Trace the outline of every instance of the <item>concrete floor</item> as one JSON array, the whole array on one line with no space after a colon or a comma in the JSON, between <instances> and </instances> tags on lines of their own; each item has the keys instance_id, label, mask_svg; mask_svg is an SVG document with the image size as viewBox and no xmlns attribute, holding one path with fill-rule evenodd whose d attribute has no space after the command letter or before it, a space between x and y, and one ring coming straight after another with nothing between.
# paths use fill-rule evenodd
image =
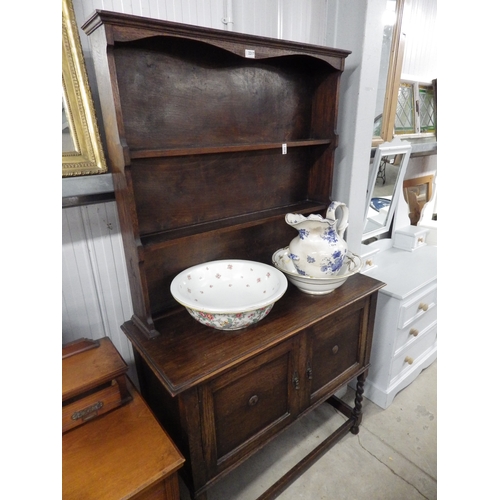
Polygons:
<instances>
[{"instance_id":1,"label":"concrete floor","mask_svg":"<svg viewBox=\"0 0 500 500\"><path fill-rule=\"evenodd\" d=\"M437 360L430 367L423 371L413 383L398 394L389 408L383 410L365 398L363 408L363 421L358 435L348 434L280 495L278 500L408 500L437 499ZM209 500L254 500L319 442L344 421L345 417L328 405L324 404L294 424L271 443L221 480L209 490ZM349 387L342 398L351 405L355 394ZM185 486L181 483L181 500L190 499Z\"/></svg>"}]
</instances>

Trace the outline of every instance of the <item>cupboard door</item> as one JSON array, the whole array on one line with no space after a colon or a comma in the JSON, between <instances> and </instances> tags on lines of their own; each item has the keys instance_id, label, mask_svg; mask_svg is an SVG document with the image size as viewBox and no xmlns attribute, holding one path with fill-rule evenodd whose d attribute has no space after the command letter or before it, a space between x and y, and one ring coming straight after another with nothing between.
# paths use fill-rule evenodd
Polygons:
<instances>
[{"instance_id":1,"label":"cupboard door","mask_svg":"<svg viewBox=\"0 0 500 500\"><path fill-rule=\"evenodd\" d=\"M310 403L317 401L332 391L337 389L351 378L364 362L363 338L366 334L366 324L367 308L364 301L354 304L340 314L334 314L317 323L308 329L309 352L306 371L310 384Z\"/></svg>"},{"instance_id":2,"label":"cupboard door","mask_svg":"<svg viewBox=\"0 0 500 500\"><path fill-rule=\"evenodd\" d=\"M205 457L211 475L219 472L259 446L280 429L289 424L298 413L300 390L300 385L296 378L297 374L298 343L297 339L292 339L248 361L219 377L201 389L202 397L203 428Z\"/></svg>"}]
</instances>

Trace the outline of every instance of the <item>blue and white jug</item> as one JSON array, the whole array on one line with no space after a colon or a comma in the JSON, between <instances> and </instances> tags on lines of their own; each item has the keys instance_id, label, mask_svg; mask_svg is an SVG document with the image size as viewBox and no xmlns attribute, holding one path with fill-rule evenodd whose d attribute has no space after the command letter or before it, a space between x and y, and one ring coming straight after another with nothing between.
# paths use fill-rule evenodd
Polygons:
<instances>
[{"instance_id":1,"label":"blue and white jug","mask_svg":"<svg viewBox=\"0 0 500 500\"><path fill-rule=\"evenodd\" d=\"M334 201L329 206L325 218L316 214L312 214L307 217L300 214L287 214L285 218L286 223L298 230L298 234L289 244L289 255L299 275L317 278L327 278L335 275L340 271L347 253L347 245L343 238L344 232L348 225L348 218L349 212L347 206L341 202ZM337 208L342 212L339 220L335 219Z\"/></svg>"}]
</instances>

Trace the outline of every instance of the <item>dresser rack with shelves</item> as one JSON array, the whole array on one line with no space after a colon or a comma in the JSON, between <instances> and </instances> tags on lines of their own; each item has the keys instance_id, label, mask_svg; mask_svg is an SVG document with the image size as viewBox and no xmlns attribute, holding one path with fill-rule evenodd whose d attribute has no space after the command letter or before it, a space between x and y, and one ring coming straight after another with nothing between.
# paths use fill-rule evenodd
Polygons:
<instances>
[{"instance_id":1,"label":"dresser rack with shelves","mask_svg":"<svg viewBox=\"0 0 500 500\"><path fill-rule=\"evenodd\" d=\"M359 432L363 383L368 369L377 293L383 283L358 274L330 295L319 297L307 296L291 285L264 320L237 333L214 330L195 321L170 295L170 283L177 273L200 262L230 258L253 260L269 264L274 251L287 245L297 232L285 223L286 213L325 213L329 204L333 177L340 78L348 51L247 35L97 10L83 28L90 38L105 128L106 143L113 177L135 315L121 327L133 345L142 394L187 459L182 472L193 498L204 500L211 485L251 455L298 418L327 400L347 417L346 422L261 498L272 498L347 432ZM356 401L352 409L333 395L351 380L357 380Z\"/></svg>"}]
</instances>

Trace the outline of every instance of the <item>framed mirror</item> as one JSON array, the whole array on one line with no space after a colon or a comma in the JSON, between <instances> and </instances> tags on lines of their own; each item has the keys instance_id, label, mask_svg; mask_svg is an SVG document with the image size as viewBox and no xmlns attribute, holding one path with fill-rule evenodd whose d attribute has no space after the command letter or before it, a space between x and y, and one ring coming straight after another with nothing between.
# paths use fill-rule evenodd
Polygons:
<instances>
[{"instance_id":1,"label":"framed mirror","mask_svg":"<svg viewBox=\"0 0 500 500\"><path fill-rule=\"evenodd\" d=\"M62 173L62 177L103 173L107 171L105 159L87 74L73 7L71 0L62 0Z\"/></svg>"},{"instance_id":2,"label":"framed mirror","mask_svg":"<svg viewBox=\"0 0 500 500\"><path fill-rule=\"evenodd\" d=\"M405 37L402 31L402 25L404 0L387 0L383 22L384 26L381 59L380 63L379 80L377 91L376 109L374 123L372 145L375 146L393 138L394 124L403 58Z\"/></svg>"},{"instance_id":3,"label":"framed mirror","mask_svg":"<svg viewBox=\"0 0 500 500\"><path fill-rule=\"evenodd\" d=\"M411 152L411 144L396 137L393 141L380 144L377 148L370 169L365 209L365 225L362 236L362 241L389 232L396 206L402 193L402 186Z\"/></svg>"}]
</instances>

